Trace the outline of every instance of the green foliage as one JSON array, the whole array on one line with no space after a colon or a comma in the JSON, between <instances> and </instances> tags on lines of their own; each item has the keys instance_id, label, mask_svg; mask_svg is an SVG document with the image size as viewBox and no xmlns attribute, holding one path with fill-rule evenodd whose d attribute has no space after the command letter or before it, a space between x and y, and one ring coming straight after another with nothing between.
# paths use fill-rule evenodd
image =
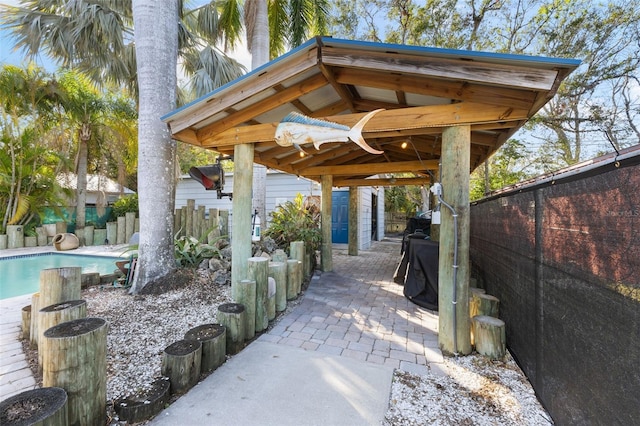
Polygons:
<instances>
[{"instance_id":1,"label":"green foliage","mask_svg":"<svg viewBox=\"0 0 640 426\"><path fill-rule=\"evenodd\" d=\"M509 139L489 160L489 188L485 188L487 180L485 176L485 171L484 167L480 167L473 172L471 176L470 187L470 200L472 201L480 199L490 192L521 181L533 176L536 170L530 168L530 163L526 160L532 156L522 141L515 139Z\"/></svg>"},{"instance_id":2,"label":"green foliage","mask_svg":"<svg viewBox=\"0 0 640 426\"><path fill-rule=\"evenodd\" d=\"M183 236L174 239L174 246L176 262L179 267L196 267L205 259L209 259L215 257L220 259L220 253L216 246L211 244L206 244L194 237L188 236Z\"/></svg>"},{"instance_id":3,"label":"green foliage","mask_svg":"<svg viewBox=\"0 0 640 426\"><path fill-rule=\"evenodd\" d=\"M385 211L390 212L401 212L406 213L408 217L414 216L421 205L421 195L419 186L411 185L407 186L393 186L385 189Z\"/></svg>"},{"instance_id":4,"label":"green foliage","mask_svg":"<svg viewBox=\"0 0 640 426\"><path fill-rule=\"evenodd\" d=\"M288 249L291 242L296 241L304 241L309 253L313 253L320 248L322 239L320 227L320 211L316 204L305 203L302 194L298 193L293 201L289 201L277 207L271 214L271 218L270 225L263 235L273 238L280 248Z\"/></svg>"},{"instance_id":5,"label":"green foliage","mask_svg":"<svg viewBox=\"0 0 640 426\"><path fill-rule=\"evenodd\" d=\"M131 212L135 212L137 215L139 211L138 200L138 194L131 194L120 198L113 204L112 211L112 219L125 216L126 213Z\"/></svg>"}]
</instances>

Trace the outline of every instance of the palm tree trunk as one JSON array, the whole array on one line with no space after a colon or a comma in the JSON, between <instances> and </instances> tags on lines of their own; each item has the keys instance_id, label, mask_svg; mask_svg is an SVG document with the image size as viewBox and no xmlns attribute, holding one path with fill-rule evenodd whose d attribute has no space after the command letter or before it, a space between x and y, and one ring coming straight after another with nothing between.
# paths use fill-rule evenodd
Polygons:
<instances>
[{"instance_id":1,"label":"palm tree trunk","mask_svg":"<svg viewBox=\"0 0 640 426\"><path fill-rule=\"evenodd\" d=\"M140 217L140 230L139 261L131 293L137 293L148 283L165 275L175 268L173 237L173 214L175 190L175 172L176 148L166 124L161 121L160 117L174 109L176 104L176 68L178 48L178 27L179 17L177 0L165 0L160 8L155 0L133 0L133 10L139 94L138 155L138 186Z\"/></svg>"},{"instance_id":2,"label":"palm tree trunk","mask_svg":"<svg viewBox=\"0 0 640 426\"><path fill-rule=\"evenodd\" d=\"M90 138L90 131L87 124L83 124L80 134L78 149L78 157L76 172L77 176L76 187L76 229L82 229L85 227L86 209L87 166L88 162L88 141Z\"/></svg>"},{"instance_id":3,"label":"palm tree trunk","mask_svg":"<svg viewBox=\"0 0 640 426\"><path fill-rule=\"evenodd\" d=\"M252 69L255 69L265 64L269 61L269 32L267 2L266 0L256 0L255 5L255 21L253 33L253 39L251 40L252 52ZM258 211L259 216L263 222L263 228L266 221L266 185L267 167L258 164L254 164L253 177L253 208Z\"/></svg>"}]
</instances>

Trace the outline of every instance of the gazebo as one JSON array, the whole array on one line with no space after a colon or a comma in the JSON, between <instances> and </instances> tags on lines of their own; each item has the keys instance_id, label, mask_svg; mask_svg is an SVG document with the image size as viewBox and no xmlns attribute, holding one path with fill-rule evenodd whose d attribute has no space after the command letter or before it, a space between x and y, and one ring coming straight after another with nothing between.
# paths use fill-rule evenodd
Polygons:
<instances>
[{"instance_id":1,"label":"gazebo","mask_svg":"<svg viewBox=\"0 0 640 426\"><path fill-rule=\"evenodd\" d=\"M453 278L453 215L443 212L440 233L439 292L441 349L447 353L470 353L468 317L469 247L469 175L554 96L562 80L580 64L576 60L386 44L317 37L242 77L163 117L177 140L233 156L235 165L233 196L233 282L246 277L246 258L250 257L251 236L252 162L322 182L322 232L321 269L331 271L331 191L334 186L346 187L419 184L429 182L430 172L443 186L442 198L456 210L458 223L458 271L455 285ZM366 143L383 154L371 154L354 143L326 143L315 149L312 144L303 145L304 155L292 146L279 146L275 140L276 127L288 113L293 112L353 127L367 112L382 109L366 123L363 132ZM379 178L385 173L413 172L414 178ZM457 300L451 299L454 285L457 291Z\"/></svg>"}]
</instances>

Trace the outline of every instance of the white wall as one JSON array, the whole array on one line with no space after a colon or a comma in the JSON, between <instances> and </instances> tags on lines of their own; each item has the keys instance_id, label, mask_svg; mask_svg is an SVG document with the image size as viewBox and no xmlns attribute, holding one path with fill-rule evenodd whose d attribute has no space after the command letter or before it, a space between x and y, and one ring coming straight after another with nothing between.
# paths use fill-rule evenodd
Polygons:
<instances>
[{"instance_id":1,"label":"white wall","mask_svg":"<svg viewBox=\"0 0 640 426\"><path fill-rule=\"evenodd\" d=\"M297 194L301 193L304 197L311 195L321 195L320 185L314 181L277 171L268 170L265 205L267 216L265 224L265 218L261 218L264 230L268 225L270 214L275 208L277 202L282 203L293 200ZM217 191L206 191L201 184L187 175L178 180L176 191L175 210L187 205L187 200L194 199L196 206L204 206L208 213L209 208L225 209L229 211L229 227L230 233L232 228L232 202L227 196L217 200ZM233 192L233 175L227 172L225 179L224 192Z\"/></svg>"},{"instance_id":2,"label":"white wall","mask_svg":"<svg viewBox=\"0 0 640 426\"><path fill-rule=\"evenodd\" d=\"M385 236L385 192L384 187L378 187L377 193L378 199L378 204L377 208L378 212L377 233L378 241L383 240Z\"/></svg>"},{"instance_id":3,"label":"white wall","mask_svg":"<svg viewBox=\"0 0 640 426\"><path fill-rule=\"evenodd\" d=\"M372 203L371 201L372 191L371 187L360 187L358 190L359 210L358 229L358 250L368 250L371 246L372 215Z\"/></svg>"}]
</instances>

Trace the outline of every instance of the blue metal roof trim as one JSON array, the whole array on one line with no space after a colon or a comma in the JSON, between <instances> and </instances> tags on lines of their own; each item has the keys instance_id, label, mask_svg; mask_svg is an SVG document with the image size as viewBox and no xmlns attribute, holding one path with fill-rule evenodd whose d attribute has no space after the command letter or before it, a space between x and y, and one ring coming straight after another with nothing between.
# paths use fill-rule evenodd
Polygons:
<instances>
[{"instance_id":1,"label":"blue metal roof trim","mask_svg":"<svg viewBox=\"0 0 640 426\"><path fill-rule=\"evenodd\" d=\"M522 64L559 66L575 69L581 64L581 60L549 57L519 55L478 51L447 49L430 47L394 44L364 41L350 40L327 37L315 37L283 55L232 81L199 98L184 105L161 117L161 121L165 121L194 105L213 97L219 93L244 80L260 74L266 68L285 60L314 45L323 46L341 45L349 47L357 47L362 50L377 51L381 50L424 55L428 54L448 58L459 59L463 58L467 59L496 60L507 63L517 62Z\"/></svg>"},{"instance_id":2,"label":"blue metal roof trim","mask_svg":"<svg viewBox=\"0 0 640 426\"><path fill-rule=\"evenodd\" d=\"M180 107L165 115L159 118L164 121L173 116L194 105L214 96L239 82L259 74L265 69L294 55L314 44L316 44L316 39L311 39L294 49L279 57L274 59L242 76L237 78L214 90Z\"/></svg>"}]
</instances>

